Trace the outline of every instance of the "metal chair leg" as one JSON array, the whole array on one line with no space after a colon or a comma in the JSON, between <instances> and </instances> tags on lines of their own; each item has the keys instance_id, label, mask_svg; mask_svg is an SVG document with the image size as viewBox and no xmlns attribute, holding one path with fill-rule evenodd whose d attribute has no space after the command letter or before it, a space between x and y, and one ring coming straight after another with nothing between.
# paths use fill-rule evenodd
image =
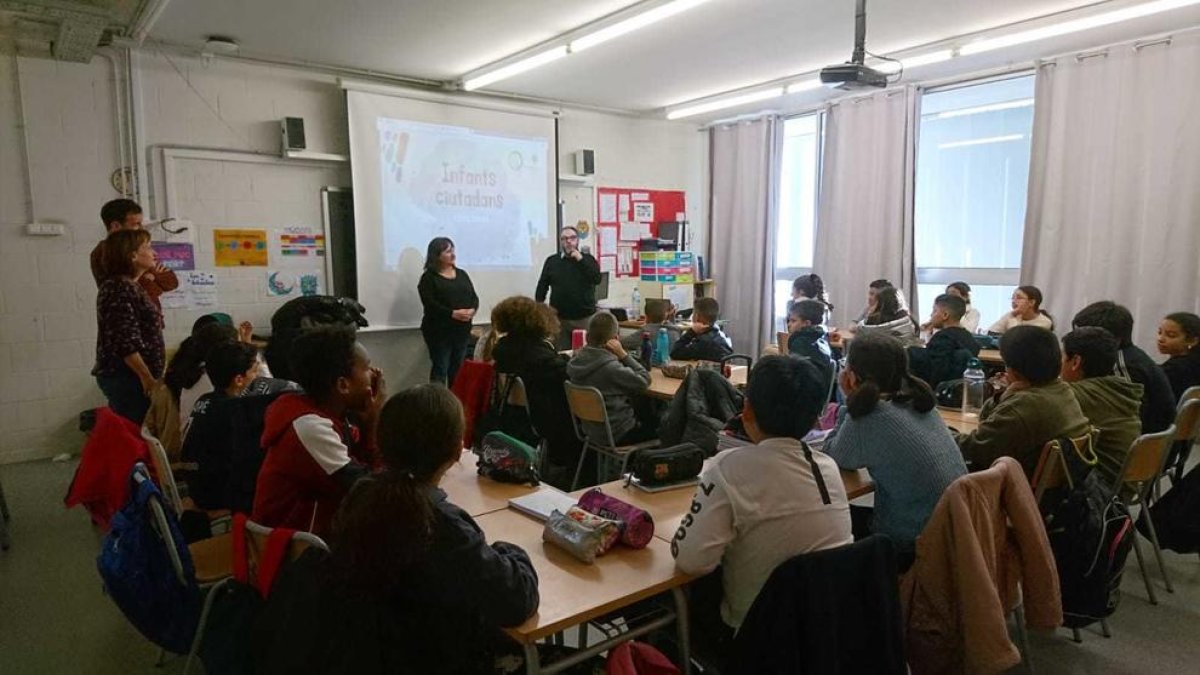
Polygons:
<instances>
[{"instance_id":1,"label":"metal chair leg","mask_svg":"<svg viewBox=\"0 0 1200 675\"><path fill-rule=\"evenodd\" d=\"M1028 634L1024 614L1023 605L1019 605L1013 609L1012 616L1015 626L1017 634L1019 651L1022 657L1022 660L1029 672L1033 672L1032 660L1028 642Z\"/></svg>"},{"instance_id":2,"label":"metal chair leg","mask_svg":"<svg viewBox=\"0 0 1200 675\"><path fill-rule=\"evenodd\" d=\"M1148 575L1142 551L1140 546L1138 534L1134 531L1133 540L1133 546L1139 565L1139 566L1147 592L1150 604L1154 605L1158 604L1157 598Z\"/></svg>"},{"instance_id":3,"label":"metal chair leg","mask_svg":"<svg viewBox=\"0 0 1200 675\"><path fill-rule=\"evenodd\" d=\"M1148 509L1143 507L1150 531L1153 548L1165 585L1166 589L1169 593L1173 593L1173 587L1171 583L1165 566L1161 548L1158 541L1156 530L1152 517Z\"/></svg>"},{"instance_id":4,"label":"metal chair leg","mask_svg":"<svg viewBox=\"0 0 1200 675\"><path fill-rule=\"evenodd\" d=\"M1100 622L1103 637L1107 638L1111 638L1112 634L1108 625L1106 619L1101 619Z\"/></svg>"},{"instance_id":5,"label":"metal chair leg","mask_svg":"<svg viewBox=\"0 0 1200 675\"><path fill-rule=\"evenodd\" d=\"M580 457L574 477L571 486L571 491L578 489L579 480L589 447L589 443L586 439L581 450Z\"/></svg>"},{"instance_id":6,"label":"metal chair leg","mask_svg":"<svg viewBox=\"0 0 1200 675\"><path fill-rule=\"evenodd\" d=\"M690 620L686 592L680 587L676 587L671 590L675 606L679 658L683 675L691 675L690 634Z\"/></svg>"},{"instance_id":7,"label":"metal chair leg","mask_svg":"<svg viewBox=\"0 0 1200 675\"><path fill-rule=\"evenodd\" d=\"M1082 639L1080 631L1078 628L1071 628L1073 637L1072 638L1074 642L1078 644L1082 643Z\"/></svg>"}]
</instances>

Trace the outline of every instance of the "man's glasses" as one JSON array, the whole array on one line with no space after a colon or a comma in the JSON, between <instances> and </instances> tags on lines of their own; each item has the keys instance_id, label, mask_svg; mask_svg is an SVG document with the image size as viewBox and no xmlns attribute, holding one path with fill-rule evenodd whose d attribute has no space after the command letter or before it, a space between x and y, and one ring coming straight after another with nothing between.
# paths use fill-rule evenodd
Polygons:
<instances>
[{"instance_id":1,"label":"man's glasses","mask_svg":"<svg viewBox=\"0 0 1200 675\"><path fill-rule=\"evenodd\" d=\"M571 241L578 240L579 236L563 236L559 238L562 241Z\"/></svg>"}]
</instances>

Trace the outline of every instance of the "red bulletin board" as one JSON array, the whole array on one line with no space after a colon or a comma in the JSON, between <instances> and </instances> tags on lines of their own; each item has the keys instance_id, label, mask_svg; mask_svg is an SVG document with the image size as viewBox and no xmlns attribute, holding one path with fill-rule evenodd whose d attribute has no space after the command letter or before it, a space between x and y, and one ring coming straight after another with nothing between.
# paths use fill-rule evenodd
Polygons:
<instances>
[{"instance_id":1,"label":"red bulletin board","mask_svg":"<svg viewBox=\"0 0 1200 675\"><path fill-rule=\"evenodd\" d=\"M599 187L597 191L597 227L591 244L602 270L614 267L616 277L637 277L640 273L638 261L639 241L631 236L636 231L647 234L641 224L649 225L648 237L658 237L658 224L664 222L677 222L679 215L686 212L686 199L684 191ZM617 266L621 249L630 249L631 265L624 269ZM616 244L615 250L605 244L614 240ZM604 233L604 228L612 228L609 233Z\"/></svg>"}]
</instances>

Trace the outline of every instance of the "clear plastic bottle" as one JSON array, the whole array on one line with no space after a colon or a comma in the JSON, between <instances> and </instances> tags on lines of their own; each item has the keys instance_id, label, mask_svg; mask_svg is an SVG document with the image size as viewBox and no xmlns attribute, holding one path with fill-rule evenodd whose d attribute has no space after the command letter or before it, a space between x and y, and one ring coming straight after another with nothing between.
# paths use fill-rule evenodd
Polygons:
<instances>
[{"instance_id":1,"label":"clear plastic bottle","mask_svg":"<svg viewBox=\"0 0 1200 675\"><path fill-rule=\"evenodd\" d=\"M654 365L660 365L667 362L669 358L670 346L670 342L668 332L664 326L658 329L654 351Z\"/></svg>"},{"instance_id":2,"label":"clear plastic bottle","mask_svg":"<svg viewBox=\"0 0 1200 675\"><path fill-rule=\"evenodd\" d=\"M642 316L642 299L639 288L635 286L632 293L632 304L629 319L635 320Z\"/></svg>"},{"instance_id":3,"label":"clear plastic bottle","mask_svg":"<svg viewBox=\"0 0 1200 675\"><path fill-rule=\"evenodd\" d=\"M976 358L971 358L968 362L967 367L963 374L963 386L962 415L969 417L978 417L985 400L987 391L986 375L983 370L981 362Z\"/></svg>"}]
</instances>

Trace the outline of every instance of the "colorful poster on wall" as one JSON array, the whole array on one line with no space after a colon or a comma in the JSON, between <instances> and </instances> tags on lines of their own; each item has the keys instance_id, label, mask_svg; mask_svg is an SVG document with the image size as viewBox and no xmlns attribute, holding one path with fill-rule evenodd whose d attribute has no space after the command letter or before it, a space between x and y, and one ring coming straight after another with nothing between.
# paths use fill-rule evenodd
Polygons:
<instances>
[{"instance_id":1,"label":"colorful poster on wall","mask_svg":"<svg viewBox=\"0 0 1200 675\"><path fill-rule=\"evenodd\" d=\"M214 262L217 267L257 266L267 266L268 260L267 231L260 229L215 229L213 233L214 239Z\"/></svg>"},{"instance_id":2,"label":"colorful poster on wall","mask_svg":"<svg viewBox=\"0 0 1200 675\"><path fill-rule=\"evenodd\" d=\"M158 262L172 271L195 270L194 248L191 243L152 242L151 245L156 254Z\"/></svg>"},{"instance_id":3,"label":"colorful poster on wall","mask_svg":"<svg viewBox=\"0 0 1200 675\"><path fill-rule=\"evenodd\" d=\"M266 273L267 295L271 297L290 297L318 295L322 292L321 276L315 272L301 273L284 270L273 270Z\"/></svg>"},{"instance_id":4,"label":"colorful poster on wall","mask_svg":"<svg viewBox=\"0 0 1200 675\"><path fill-rule=\"evenodd\" d=\"M324 234L318 234L308 228L296 227L289 227L279 234L280 254L286 259L293 259L310 260L325 256L325 239Z\"/></svg>"}]
</instances>

